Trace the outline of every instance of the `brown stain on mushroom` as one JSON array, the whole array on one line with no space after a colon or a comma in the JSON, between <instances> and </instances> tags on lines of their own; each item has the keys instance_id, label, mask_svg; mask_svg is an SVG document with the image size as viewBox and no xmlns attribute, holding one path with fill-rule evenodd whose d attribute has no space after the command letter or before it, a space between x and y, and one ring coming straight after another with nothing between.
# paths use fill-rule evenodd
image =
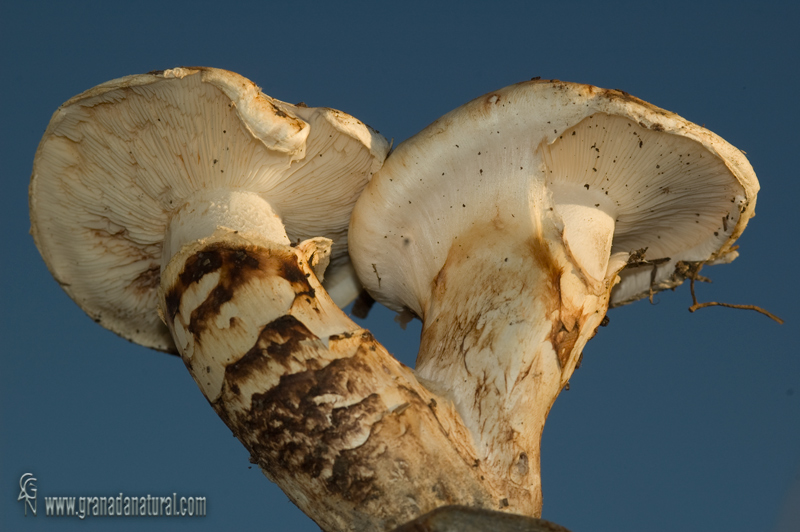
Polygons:
<instances>
[{"instance_id":1,"label":"brown stain on mushroom","mask_svg":"<svg viewBox=\"0 0 800 532\"><path fill-rule=\"evenodd\" d=\"M283 118L287 118L288 116L287 114L274 103L272 103L272 108L276 116Z\"/></svg>"},{"instance_id":2,"label":"brown stain on mushroom","mask_svg":"<svg viewBox=\"0 0 800 532\"><path fill-rule=\"evenodd\" d=\"M219 271L219 278L216 285L202 303L192 311L188 326L189 330L197 340L219 314L223 305L233 299L236 293L254 279L275 276L281 277L290 282L297 297L314 297L315 292L298 262L297 256L290 251L274 249L270 250L253 246L232 246L222 243L214 243L188 258L181 273L174 284L166 293L165 299L168 318L173 321L179 310L182 296L189 287L211 273Z\"/></svg>"},{"instance_id":3,"label":"brown stain on mushroom","mask_svg":"<svg viewBox=\"0 0 800 532\"><path fill-rule=\"evenodd\" d=\"M438 302L446 317L445 321L433 320L426 323L423 332L423 344L428 339L438 338L434 356L440 361L436 364L457 364L463 367L466 374L481 379L480 375L473 375L467 357L469 352L492 349L496 332L479 325L482 317L479 309L488 308L496 291L503 288L493 284L497 279L486 279L481 276L474 277L468 285L464 283L460 273L465 264L471 264L469 250L463 250L454 245L449 251L447 259L432 282L432 299ZM476 405L480 403L484 395L490 392L491 387L478 385L474 399ZM472 293L472 285L483 287L478 294ZM425 350L430 353L430 349Z\"/></svg>"},{"instance_id":4,"label":"brown stain on mushroom","mask_svg":"<svg viewBox=\"0 0 800 532\"><path fill-rule=\"evenodd\" d=\"M559 365L562 370L567 366L581 331L585 319L582 315L582 308L576 309L570 309L564 304L561 291L561 279L564 272L550 252L547 242L537 237L532 237L528 243L532 255L536 260L539 267L545 274L548 281L541 286L546 292L541 295L547 307L548 314L553 316L550 338L550 342L556 355Z\"/></svg>"},{"instance_id":5,"label":"brown stain on mushroom","mask_svg":"<svg viewBox=\"0 0 800 532\"><path fill-rule=\"evenodd\" d=\"M657 132L661 132L665 131L665 129L663 125L655 122L650 124L647 124L643 122L639 122L640 126L646 129L650 129Z\"/></svg>"},{"instance_id":6,"label":"brown stain on mushroom","mask_svg":"<svg viewBox=\"0 0 800 532\"><path fill-rule=\"evenodd\" d=\"M234 415L227 415L226 401L241 393L244 382L257 382L259 374L276 370L269 361L291 356L303 342L320 342L302 323L290 316L284 316L265 326L257 342L244 357L226 367L223 395L213 405L225 422L242 441L260 467L272 475L296 479L302 477L310 479L328 496L358 505L369 505L386 497L393 486L411 483L425 463L412 463L407 460L407 447L426 444L420 433L420 420L435 414L428 401L407 386L398 388L402 404L392 410L374 390L374 384L398 368L376 362L378 345L367 331L330 336L329 342L332 347L338 342L357 342L358 347L351 354L327 363L306 359L306 370L282 374L278 384L273 388L252 394L249 411ZM463 501L464 481L443 476L436 478L428 494L416 495L407 512L416 516L421 509ZM474 491L473 502L479 506L491 505L483 492ZM422 453L434 464L438 459L434 448ZM397 442L395 447L386 445L387 441ZM332 397L340 400L320 400Z\"/></svg>"},{"instance_id":7,"label":"brown stain on mushroom","mask_svg":"<svg viewBox=\"0 0 800 532\"><path fill-rule=\"evenodd\" d=\"M260 333L256 344L238 361L226 367L226 378L230 381L232 389L238 389L237 383L245 380L251 375L260 371L268 371L268 364L271 359L284 366L288 367L292 355L300 349L301 342L309 340L320 340L305 325L291 315L284 315L264 326Z\"/></svg>"},{"instance_id":8,"label":"brown stain on mushroom","mask_svg":"<svg viewBox=\"0 0 800 532\"><path fill-rule=\"evenodd\" d=\"M518 474L523 477L528 474L529 470L530 470L529 465L529 461L528 456L526 452L521 452L517 461L515 465Z\"/></svg>"},{"instance_id":9,"label":"brown stain on mushroom","mask_svg":"<svg viewBox=\"0 0 800 532\"><path fill-rule=\"evenodd\" d=\"M509 292L509 283L513 283L520 296L540 300L546 308L546 315L553 317L549 339L561 369L566 366L579 337L582 320L579 312L567 310L562 300L561 287L562 270L544 236L534 234L527 238L522 247L523 253L517 257L531 266L520 267L538 272L536 279L529 279L523 274L508 275L486 269L483 274L473 265L471 281L463 284L463 273L467 264L474 264L470 257L476 252L454 246L449 253L445 263L432 282L432 300L445 311L447 318L443 321L426 317L421 351L434 356L438 366L456 364L462 367L465 374L476 380L476 388L473 403L477 406L490 394L497 393L496 383L486 381L485 375L470 365L470 353L478 353L485 350L494 351L501 330L484 319L483 314L504 304L502 295L498 301L498 295ZM504 233L504 225L498 217L490 221L492 239ZM524 368L505 388L512 388L529 375L531 368ZM479 234L472 234L463 241L483 241L486 236L479 230ZM509 310L508 325L513 326L515 322L514 313L522 310ZM502 268L509 267L506 259L498 258ZM456 281L450 283L450 276Z\"/></svg>"},{"instance_id":10,"label":"brown stain on mushroom","mask_svg":"<svg viewBox=\"0 0 800 532\"><path fill-rule=\"evenodd\" d=\"M561 368L565 367L574 346L579 336L580 327L574 318L562 315L566 310L562 304L561 283L562 271L552 254L547 243L541 237L533 236L528 241L530 253L547 280L541 287L545 290L541 296L547 307L548 314L554 316L550 337L550 341Z\"/></svg>"},{"instance_id":11,"label":"brown stain on mushroom","mask_svg":"<svg viewBox=\"0 0 800 532\"><path fill-rule=\"evenodd\" d=\"M569 331L563 323L559 321L560 327L557 331L554 326L551 336L551 342L555 351L561 368L566 367L570 355L579 335L579 328L576 327Z\"/></svg>"},{"instance_id":12,"label":"brown stain on mushroom","mask_svg":"<svg viewBox=\"0 0 800 532\"><path fill-rule=\"evenodd\" d=\"M363 462L358 451L347 453L351 448L358 449L357 441L366 436L387 410L385 404L361 382L349 378L372 370L365 360L370 349L361 349L352 357L335 360L326 366L314 359L296 361L305 363L307 369L294 373L289 373L288 360L298 355L303 342L318 342L319 338L293 316L285 315L271 322L263 328L255 345L239 360L227 366L225 372L225 386L231 393L238 395L241 385L259 374L275 371L269 362L275 360L287 369L276 387L252 395L250 411L239 421L225 420L235 433L253 435L243 442L253 456L263 457L258 463L268 471L287 469L291 474L323 479L329 490L346 495L348 500L361 501L370 496L372 475L366 474L357 467ZM347 406L337 407L334 401L315 401L315 397L347 397ZM329 338L331 342L351 339L352 333ZM216 410L224 410L225 395L215 405ZM363 338L368 344L374 341L368 333ZM231 423L244 423L246 427L234 428Z\"/></svg>"},{"instance_id":13,"label":"brown stain on mushroom","mask_svg":"<svg viewBox=\"0 0 800 532\"><path fill-rule=\"evenodd\" d=\"M159 288L160 284L160 265L154 264L136 276L130 284L130 288L138 294L142 294L151 293Z\"/></svg>"}]
</instances>

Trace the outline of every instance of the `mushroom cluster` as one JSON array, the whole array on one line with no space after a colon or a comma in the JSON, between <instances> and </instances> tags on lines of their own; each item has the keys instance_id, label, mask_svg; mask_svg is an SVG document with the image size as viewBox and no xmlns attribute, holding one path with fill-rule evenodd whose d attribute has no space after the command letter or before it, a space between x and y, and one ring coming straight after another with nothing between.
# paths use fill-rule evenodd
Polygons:
<instances>
[{"instance_id":1,"label":"mushroom cluster","mask_svg":"<svg viewBox=\"0 0 800 532\"><path fill-rule=\"evenodd\" d=\"M711 132L624 93L557 81L530 81L493 92L452 111L389 153L388 141L355 118L333 109L290 105L264 95L252 82L232 72L208 68L179 68L109 81L69 100L56 111L37 151L30 188L31 232L50 271L70 296L98 323L141 345L179 354L207 399L269 477L325 530L388 530L444 505L458 504L535 516L541 515L540 440L547 413L579 362L582 350L611 308L682 283L689 264L728 262L737 256L733 244L753 215L758 181L742 153ZM370 335L339 309L357 295L362 284L378 302L424 321L416 372L400 364Z\"/></svg>"}]
</instances>

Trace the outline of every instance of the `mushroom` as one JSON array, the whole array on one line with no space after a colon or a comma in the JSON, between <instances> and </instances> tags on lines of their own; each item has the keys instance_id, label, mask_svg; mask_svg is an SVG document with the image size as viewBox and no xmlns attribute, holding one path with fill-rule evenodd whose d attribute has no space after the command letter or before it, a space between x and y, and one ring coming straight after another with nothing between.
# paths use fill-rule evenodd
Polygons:
<instances>
[{"instance_id":1,"label":"mushroom","mask_svg":"<svg viewBox=\"0 0 800 532\"><path fill-rule=\"evenodd\" d=\"M706 129L620 91L557 81L534 80L489 93L445 115L395 149L360 197L353 212L350 229L350 254L360 279L373 298L394 310L415 315L424 321L416 372L429 387L452 399L475 440L480 460L499 476L506 475L517 489L509 493L510 510L537 516L541 506L540 441L545 419L560 390L567 385L586 342L593 336L610 305L620 305L683 282L686 263L722 263L736 258L733 244L753 215L759 183L743 153Z\"/></svg>"},{"instance_id":2,"label":"mushroom","mask_svg":"<svg viewBox=\"0 0 800 532\"><path fill-rule=\"evenodd\" d=\"M326 286L338 304L344 306L359 293L347 255L346 234L350 211L360 191L382 163L389 148L384 138L354 118L337 110L290 105L264 95L252 82L233 72L210 68L180 68L111 80L70 99L55 112L36 153L30 191L32 234L53 276L84 311L103 326L132 341L161 351L178 352L168 330L155 312L160 277L170 258L185 244L211 235L221 226L243 234L257 234L285 244L319 236L332 240Z\"/></svg>"},{"instance_id":3,"label":"mushroom","mask_svg":"<svg viewBox=\"0 0 800 532\"><path fill-rule=\"evenodd\" d=\"M356 195L385 158L389 146L383 137L348 115L334 110L297 107L267 97L242 76L216 69L196 68L170 70L111 81L71 99L56 112L37 151L30 191L32 235L52 273L74 300L102 325L135 342L165 350L176 349L206 398L268 477L325 530L388 530L445 504L499 509L506 497L505 478L496 478L478 461L472 439L452 404L419 384L414 374L343 313L320 283L323 270L346 266L345 234ZM341 286L355 286L340 269Z\"/></svg>"}]
</instances>

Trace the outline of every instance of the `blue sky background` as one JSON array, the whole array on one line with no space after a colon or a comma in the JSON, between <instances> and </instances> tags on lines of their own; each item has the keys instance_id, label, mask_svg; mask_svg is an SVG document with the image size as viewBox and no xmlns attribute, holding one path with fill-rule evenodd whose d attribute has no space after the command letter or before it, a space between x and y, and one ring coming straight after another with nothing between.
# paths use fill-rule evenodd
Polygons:
<instances>
[{"instance_id":1,"label":"blue sky background","mask_svg":"<svg viewBox=\"0 0 800 532\"><path fill-rule=\"evenodd\" d=\"M698 287L700 299L762 305L788 321L783 327L756 313L714 307L689 314L689 286L610 312L611 323L585 348L583 364L553 408L543 438L544 517L578 532L697 530L787 532L800 530L800 357L795 338L800 317L797 306L799 166L800 8L787 2L590 2L327 3L147 2L4 2L0 8L2 231L0 349L0 530L221 530L314 531L318 528L248 461L248 454L213 412L178 359L130 344L90 321L53 281L28 234L27 189L34 152L53 111L69 97L114 77L188 64L228 68L253 80L274 98L345 110L400 142L452 108L491 90L538 76L619 88L707 127L746 152L762 183L755 217L739 242L741 255L733 264L703 270L715 283ZM119 494L206 495L209 514L203 519L45 518L41 498L46 495L114 495ZM411 365L418 346L419 322L402 332L386 310L376 310L364 324L403 361ZM24 518L17 482L26 471L38 477L40 516Z\"/></svg>"}]
</instances>

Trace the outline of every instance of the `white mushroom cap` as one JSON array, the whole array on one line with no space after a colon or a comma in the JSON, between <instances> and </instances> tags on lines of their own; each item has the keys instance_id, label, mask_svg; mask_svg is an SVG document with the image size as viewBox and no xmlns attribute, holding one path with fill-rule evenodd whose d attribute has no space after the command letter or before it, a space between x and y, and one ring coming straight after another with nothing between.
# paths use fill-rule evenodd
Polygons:
<instances>
[{"instance_id":1,"label":"white mushroom cap","mask_svg":"<svg viewBox=\"0 0 800 532\"><path fill-rule=\"evenodd\" d=\"M460 234L476 224L489 223L501 212L507 216L531 216L531 197L544 187L564 226L564 239L586 275L601 279L620 275L621 280L612 293L611 303L619 305L646 296L651 290L672 287L684 280L676 271L677 261L726 262L736 257L732 245L754 213L758 181L743 153L706 129L620 91L557 81L532 81L514 85L480 97L451 112L398 146L358 200L351 222L350 252L359 277L376 300L396 310L408 309L424 317L433 281ZM632 253L646 248L645 260L663 259L653 278L653 265L627 268L619 272Z\"/></svg>"},{"instance_id":2,"label":"white mushroom cap","mask_svg":"<svg viewBox=\"0 0 800 532\"><path fill-rule=\"evenodd\" d=\"M228 71L209 68L178 68L108 81L69 100L56 111L37 150L30 187L31 233L52 274L67 292L95 321L131 341L163 351L175 351L171 335L156 313L160 272L173 253L190 240L207 236L220 225L242 232L275 233L275 238L288 243L321 236L333 240L329 278L353 284L336 271L348 267L346 235L351 209L362 189L382 163L389 149L386 139L351 116L332 109L295 106L268 97L244 77ZM356 295L346 289L336 302L343 305Z\"/></svg>"}]
</instances>

